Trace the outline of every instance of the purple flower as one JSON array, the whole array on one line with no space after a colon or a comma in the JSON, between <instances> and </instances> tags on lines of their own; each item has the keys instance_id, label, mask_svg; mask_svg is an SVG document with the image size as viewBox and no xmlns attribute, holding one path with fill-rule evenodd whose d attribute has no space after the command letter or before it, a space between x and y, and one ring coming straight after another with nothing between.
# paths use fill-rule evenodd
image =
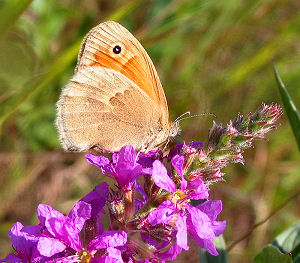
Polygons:
<instances>
[{"instance_id":1,"label":"purple flower","mask_svg":"<svg viewBox=\"0 0 300 263\"><path fill-rule=\"evenodd\" d=\"M135 178L141 175L143 170L142 165L138 164L136 160L137 158L137 154L132 146L128 145L129 146L122 147L118 153L114 153L112 157L112 162L110 162L108 158L101 156L96 156L92 154L87 154L86 157L89 163L98 166L105 175L112 178L117 181L120 188L125 189L130 188Z\"/></svg>"},{"instance_id":2,"label":"purple flower","mask_svg":"<svg viewBox=\"0 0 300 263\"><path fill-rule=\"evenodd\" d=\"M86 247L91 241L93 238L102 233L103 233L103 226L101 222L101 213L105 215L105 210L102 208L105 206L109 193L109 186L105 181L94 188L95 189L80 200L81 201L83 201L91 205L91 217L85 221L85 225L83 229L80 234L82 238L81 237L81 242L82 246Z\"/></svg>"},{"instance_id":3,"label":"purple flower","mask_svg":"<svg viewBox=\"0 0 300 263\"><path fill-rule=\"evenodd\" d=\"M109 187L108 183L104 182L95 187L92 192L89 193L84 197L79 201L81 201L85 202L91 205L91 218L94 218L100 213L106 214L103 208L105 206L107 199L109 195Z\"/></svg>"},{"instance_id":4,"label":"purple flower","mask_svg":"<svg viewBox=\"0 0 300 263\"><path fill-rule=\"evenodd\" d=\"M27 263L49 263L53 262L62 263L80 262L101 263L120 263L124 262L155 263L175 260L177 256L183 249L188 251L188 235L192 236L198 246L205 249L213 255L219 255L212 241L216 237L222 234L226 226L226 221L218 221L217 217L222 210L222 201L205 201L209 196L207 185L222 180L222 169L229 163L245 162L242 155L245 148L249 147L255 139L264 138L266 132L278 126L276 122L282 113L280 106L263 104L256 112L245 117L239 114L236 119L225 126L214 124L209 134L205 149L202 142L197 142L178 144L164 157L162 150L155 150L145 153L137 154L131 145L125 146L118 152L112 154L110 158L89 154L85 155L88 162L99 167L103 174L115 180L117 184L116 188L110 189L107 183L102 183L80 200L67 216L46 205L39 205L37 211L40 224L36 226L24 226L20 223L16 223L9 232L10 237L15 253L9 255L0 262ZM104 208L106 204L110 219L109 231L105 232L100 217L106 214ZM196 206L191 206L191 200L203 200L204 202ZM127 241L127 233L131 235Z\"/></svg>"},{"instance_id":5,"label":"purple flower","mask_svg":"<svg viewBox=\"0 0 300 263\"><path fill-rule=\"evenodd\" d=\"M196 209L200 209L199 210L207 215L211 221L212 231L213 229L214 234L216 237L221 235L224 231L226 227L226 221L216 221L218 215L222 210L222 204L221 200L209 200L197 206ZM190 232L199 247L206 249L209 253L215 256L219 254L218 253L211 239L200 238L197 234L192 228Z\"/></svg>"},{"instance_id":6,"label":"purple flower","mask_svg":"<svg viewBox=\"0 0 300 263\"><path fill-rule=\"evenodd\" d=\"M82 201L79 201L70 212L69 216L65 216L60 212L55 210L51 207L47 205L40 204L37 210L37 214L41 224L44 228L43 236L39 239L38 244L38 249L42 256L50 257L65 250L67 247L76 251L81 251L81 243L79 234L83 227L86 220L90 218L91 214L91 205Z\"/></svg>"},{"instance_id":7,"label":"purple flower","mask_svg":"<svg viewBox=\"0 0 300 263\"><path fill-rule=\"evenodd\" d=\"M138 160L137 162L143 166L143 168L152 168L153 162L156 160L161 160L163 157L163 152L160 150L153 150L146 153L142 153L144 152L139 153Z\"/></svg>"},{"instance_id":8,"label":"purple flower","mask_svg":"<svg viewBox=\"0 0 300 263\"><path fill-rule=\"evenodd\" d=\"M80 232L85 230L84 228L86 221L90 219L92 210L91 205L83 201L79 201L70 212L69 216L65 216L47 205L39 205L38 210L38 216L45 230L42 237L40 237L37 246L40 254L46 257L57 256L56 261L59 262L72 262L85 258L91 260L90 262L112 262L115 260L119 260L118 262L124 262L120 261L121 252L116 247L125 245L127 241L127 234L123 231L119 230L115 231L108 231L97 235L88 242L81 242ZM84 199L93 200L92 196L94 193L87 195ZM101 255L94 256L99 250L103 251ZM60 252L65 252L62 257Z\"/></svg>"},{"instance_id":9,"label":"purple flower","mask_svg":"<svg viewBox=\"0 0 300 263\"><path fill-rule=\"evenodd\" d=\"M182 252L182 248L175 243L166 251L162 252L156 254L157 257L163 260L172 261L176 259L177 255L178 255Z\"/></svg>"},{"instance_id":10,"label":"purple flower","mask_svg":"<svg viewBox=\"0 0 300 263\"><path fill-rule=\"evenodd\" d=\"M176 238L178 247L188 250L187 237L188 233L192 234L197 243L201 243L202 247L207 248L210 253L214 255L218 254L213 245L211 240L222 233L225 227L226 222L219 222L215 221L217 215L221 210L220 206L212 207L213 210L208 213L206 206L193 207L189 203L190 199L196 200L203 199L208 197L208 190L203 181L199 178L191 182L182 181L180 189L177 188L173 180L169 177L166 169L162 163L158 160L153 163L153 171L152 176L154 181L157 186L171 193L172 193L172 198L163 202L153 211L148 215L148 220L151 225L175 223L177 230ZM181 165L180 157L177 156L173 164L180 175Z\"/></svg>"},{"instance_id":11,"label":"purple flower","mask_svg":"<svg viewBox=\"0 0 300 263\"><path fill-rule=\"evenodd\" d=\"M183 155L195 153L202 149L204 145L204 143L202 142L189 142L191 143L186 143L178 144L172 149L170 151L168 158L171 159L176 155L180 154Z\"/></svg>"},{"instance_id":12,"label":"purple flower","mask_svg":"<svg viewBox=\"0 0 300 263\"><path fill-rule=\"evenodd\" d=\"M41 235L41 226L23 226L20 222L16 222L13 226L8 233L14 249L17 254L10 254L0 262L10 262L14 263L40 262L41 256L37 249L37 244L39 239Z\"/></svg>"},{"instance_id":13,"label":"purple flower","mask_svg":"<svg viewBox=\"0 0 300 263\"><path fill-rule=\"evenodd\" d=\"M144 190L144 189L141 184L137 181L135 185L135 190L140 194L143 199L144 200L141 200L137 198L135 198L135 211L137 211L141 209L146 203L148 199L147 200L147 196Z\"/></svg>"}]
</instances>

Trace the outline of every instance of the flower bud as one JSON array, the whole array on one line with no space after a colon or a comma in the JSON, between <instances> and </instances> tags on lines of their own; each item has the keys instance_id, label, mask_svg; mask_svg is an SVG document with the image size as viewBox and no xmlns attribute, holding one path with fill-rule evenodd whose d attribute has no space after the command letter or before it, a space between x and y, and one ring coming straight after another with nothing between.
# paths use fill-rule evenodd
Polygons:
<instances>
[{"instance_id":1,"label":"flower bud","mask_svg":"<svg viewBox=\"0 0 300 263\"><path fill-rule=\"evenodd\" d=\"M113 191L113 189L110 193L110 195L107 202L107 206L109 210L111 217L111 221L117 221L123 223L125 222L125 206L124 201L122 196L121 191Z\"/></svg>"}]
</instances>

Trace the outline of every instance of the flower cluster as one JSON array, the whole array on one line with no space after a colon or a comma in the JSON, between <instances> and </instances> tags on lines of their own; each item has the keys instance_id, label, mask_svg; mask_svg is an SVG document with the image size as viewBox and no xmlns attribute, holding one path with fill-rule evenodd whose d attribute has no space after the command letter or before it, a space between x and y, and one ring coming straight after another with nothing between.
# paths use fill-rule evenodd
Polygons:
<instances>
[{"instance_id":1,"label":"flower cluster","mask_svg":"<svg viewBox=\"0 0 300 263\"><path fill-rule=\"evenodd\" d=\"M166 154L159 150L154 150L147 153L136 153L132 146L125 146L119 152L113 153L110 158L91 154L86 155L87 161L91 164L97 166L105 176L112 178L116 182L115 186L111 187L105 182L101 184L75 204L68 217L48 205L40 204L37 209L39 225L24 226L18 222L8 231L15 253L10 254L0 262L80 262L84 263L103 262L107 263L118 262L162 262L174 260L181 251L189 249L188 238L193 238L199 247L206 249L209 253L216 256L218 252L214 246L213 239L222 234L226 226L226 222L216 220L222 209L222 201L209 200L209 184L221 180L223 176L221 169L229 163L243 162L242 152L247 147L251 146L253 140L257 138L264 138L265 133L276 127L275 121L281 116L281 109L275 105L268 106L263 104L256 113L245 118L241 114L225 128L215 123L210 131L207 146L200 142L178 144ZM109 215L110 220L109 225L105 230L100 217ZM198 205L194 205L193 200L197 200Z\"/></svg>"}]
</instances>

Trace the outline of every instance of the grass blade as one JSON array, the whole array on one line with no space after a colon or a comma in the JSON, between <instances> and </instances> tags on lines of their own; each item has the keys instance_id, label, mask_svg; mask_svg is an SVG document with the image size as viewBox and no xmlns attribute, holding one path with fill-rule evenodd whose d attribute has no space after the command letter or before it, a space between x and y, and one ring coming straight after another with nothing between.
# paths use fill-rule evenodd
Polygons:
<instances>
[{"instance_id":1,"label":"grass blade","mask_svg":"<svg viewBox=\"0 0 300 263\"><path fill-rule=\"evenodd\" d=\"M36 94L64 71L77 57L78 53L82 40L80 37L73 45L66 50L56 59L52 63L48 68L46 73L35 78L26 85L14 96L8 100L2 108L3 108L0 113L0 129L4 122L14 113L19 109L19 107L31 97L36 95ZM135 0L130 2L126 5L120 8L113 13L107 20L113 20L117 21L128 14L141 0Z\"/></svg>"},{"instance_id":2,"label":"grass blade","mask_svg":"<svg viewBox=\"0 0 300 263\"><path fill-rule=\"evenodd\" d=\"M133 10L136 6L138 4L142 1L140 0L132 0L127 4L117 10L112 14L108 17L107 17L106 21L110 20L115 21L119 21L121 19Z\"/></svg>"},{"instance_id":3,"label":"grass blade","mask_svg":"<svg viewBox=\"0 0 300 263\"><path fill-rule=\"evenodd\" d=\"M284 107L295 137L296 139L299 151L300 151L300 116L298 111L284 84L275 66L276 65L273 65L274 73L278 88L280 92L281 98L283 102Z\"/></svg>"},{"instance_id":4,"label":"grass blade","mask_svg":"<svg viewBox=\"0 0 300 263\"><path fill-rule=\"evenodd\" d=\"M1 35L0 33L0 38L3 38L6 33L9 29L19 17L26 9L30 4L33 0L11 0L9 1L0 10L0 29Z\"/></svg>"}]
</instances>

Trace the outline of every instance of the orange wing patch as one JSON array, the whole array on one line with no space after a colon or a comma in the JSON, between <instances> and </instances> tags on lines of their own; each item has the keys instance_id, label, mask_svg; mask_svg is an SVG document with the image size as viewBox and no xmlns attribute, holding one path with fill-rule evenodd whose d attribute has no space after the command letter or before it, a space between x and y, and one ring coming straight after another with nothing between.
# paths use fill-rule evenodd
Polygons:
<instances>
[{"instance_id":1,"label":"orange wing patch","mask_svg":"<svg viewBox=\"0 0 300 263\"><path fill-rule=\"evenodd\" d=\"M109 21L101 24L90 31L83 42L78 59L78 65L75 71L88 66L98 66L112 69L119 72L135 83L140 88L154 101L159 105L166 114L165 118L168 119L168 109L166 99L158 75L150 58L138 40L126 29L117 23ZM113 50L117 45L121 48L121 53L115 54Z\"/></svg>"}]
</instances>

